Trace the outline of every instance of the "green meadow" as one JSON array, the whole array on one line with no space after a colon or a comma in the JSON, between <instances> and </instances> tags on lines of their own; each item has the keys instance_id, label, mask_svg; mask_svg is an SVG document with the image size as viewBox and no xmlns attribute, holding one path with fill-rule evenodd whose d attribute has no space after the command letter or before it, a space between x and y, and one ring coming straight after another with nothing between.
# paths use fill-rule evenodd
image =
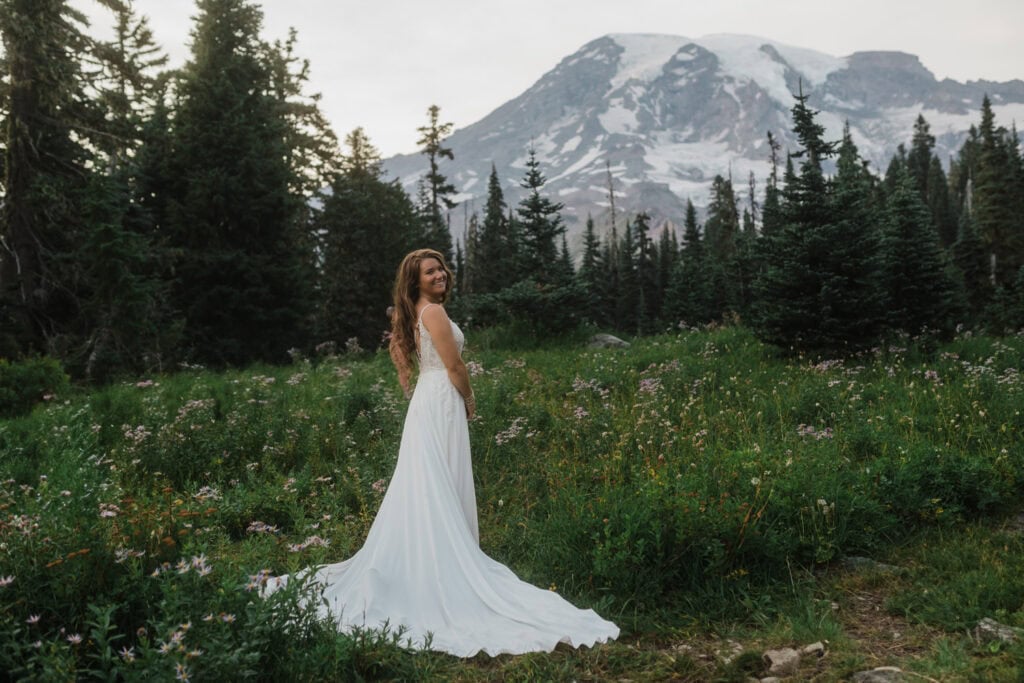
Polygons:
<instances>
[{"instance_id":1,"label":"green meadow","mask_svg":"<svg viewBox=\"0 0 1024 683\"><path fill-rule=\"evenodd\" d=\"M839 681L864 668L898 666L919 680L1008 681L1024 679L1024 644L981 641L970 634L983 617L1024 628L1024 523L1016 524L1024 488L1023 337L959 336L948 342L909 338L844 359L781 356L738 325L637 338L629 349L590 350L579 337L536 348L507 348L501 329L477 334L466 351L481 414L471 425L482 548L526 580L552 589L620 624L620 640L588 650L466 659L403 649L401 628L341 635L303 604L317 589L296 583L264 600L259 590L266 577L345 558L361 547L395 464L406 406L386 353L299 358L290 366L215 372L196 367L89 390L70 388L49 396L29 414L0 420L0 668L9 679L64 680L620 680L742 681L763 674L761 651L824 642L825 656L804 659L799 680Z\"/></svg>"}]
</instances>

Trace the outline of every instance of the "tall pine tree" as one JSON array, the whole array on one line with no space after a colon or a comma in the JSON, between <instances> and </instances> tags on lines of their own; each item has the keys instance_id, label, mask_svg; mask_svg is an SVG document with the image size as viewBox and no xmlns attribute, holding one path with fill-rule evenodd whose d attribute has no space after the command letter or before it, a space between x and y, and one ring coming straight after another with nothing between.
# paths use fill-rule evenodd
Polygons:
<instances>
[{"instance_id":1,"label":"tall pine tree","mask_svg":"<svg viewBox=\"0 0 1024 683\"><path fill-rule=\"evenodd\" d=\"M176 179L167 230L169 241L178 252L173 285L174 303L184 317L187 354L216 364L284 359L286 350L309 339L304 325L311 296L303 242L296 226L305 214L304 199L294 191L299 183L290 155L291 126L277 91L269 48L259 37L263 12L249 0L199 0L193 33L192 56L181 77L180 102L174 121L173 171Z\"/></svg>"}]
</instances>

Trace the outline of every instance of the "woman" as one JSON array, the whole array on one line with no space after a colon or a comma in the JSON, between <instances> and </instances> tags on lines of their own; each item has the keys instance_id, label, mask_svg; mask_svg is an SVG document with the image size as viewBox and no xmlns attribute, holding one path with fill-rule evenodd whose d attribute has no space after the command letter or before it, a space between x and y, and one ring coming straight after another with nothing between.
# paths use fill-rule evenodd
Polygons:
<instances>
[{"instance_id":1,"label":"woman","mask_svg":"<svg viewBox=\"0 0 1024 683\"><path fill-rule=\"evenodd\" d=\"M403 388L409 396L412 367L419 365L419 377L411 397L400 446L397 467L363 547L350 560L317 568L314 579L324 587L323 613L335 619L343 631L356 627L403 626L413 645L468 658L482 651L492 655L552 650L560 642L588 646L618 637L619 629L590 610L578 609L556 594L521 581L507 568L480 551L467 422L475 414L475 401L461 352L465 337L442 308L451 291L452 274L440 253L424 248L406 255L399 268L395 284L390 349Z\"/></svg>"}]
</instances>

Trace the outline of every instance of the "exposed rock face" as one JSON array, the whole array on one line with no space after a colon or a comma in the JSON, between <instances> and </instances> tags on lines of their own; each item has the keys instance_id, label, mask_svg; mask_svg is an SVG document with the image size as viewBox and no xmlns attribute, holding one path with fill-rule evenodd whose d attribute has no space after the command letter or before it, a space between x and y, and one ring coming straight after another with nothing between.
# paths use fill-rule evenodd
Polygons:
<instances>
[{"instance_id":1,"label":"exposed rock face","mask_svg":"<svg viewBox=\"0 0 1024 683\"><path fill-rule=\"evenodd\" d=\"M913 55L900 52L857 52L846 57L836 57L753 36L714 35L696 39L670 35L613 34L592 41L565 58L527 90L479 121L458 129L447 141L456 159L443 162L441 170L459 189L458 200L481 212L492 162L496 166L509 205L518 203L528 149L532 143L548 181L545 192L566 205L563 214L570 231L570 246L577 249L585 218L591 213L600 226L607 218L609 170L614 178L617 208L630 215L646 209L656 228L662 219L681 224L688 197L699 207L706 206L712 177L731 174L741 201L745 201L748 173L753 172L761 192L769 170L766 131L772 131L785 150L797 148L789 127L793 93L803 90L831 139L838 139L846 120L863 157L882 170L900 143L909 143L916 115L923 112L937 140L936 153L944 161L960 147L969 127L979 121L982 96L989 94L998 123L1024 120L1024 80L1003 83L940 81ZM426 159L419 153L388 158L383 167L414 195L417 180L426 170ZM461 233L461 211L453 213L453 232Z\"/></svg>"}]
</instances>

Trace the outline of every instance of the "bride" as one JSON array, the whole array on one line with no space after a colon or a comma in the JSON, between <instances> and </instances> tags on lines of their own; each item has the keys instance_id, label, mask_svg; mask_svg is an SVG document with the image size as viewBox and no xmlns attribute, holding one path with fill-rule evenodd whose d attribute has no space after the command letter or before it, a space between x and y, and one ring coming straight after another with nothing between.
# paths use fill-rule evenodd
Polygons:
<instances>
[{"instance_id":1,"label":"bride","mask_svg":"<svg viewBox=\"0 0 1024 683\"><path fill-rule=\"evenodd\" d=\"M467 420L475 414L475 400L461 352L465 340L460 329L449 319L442 305L451 291L452 274L439 251L420 249L405 256L396 276L390 350L403 388L409 396L412 367L418 363L419 377L408 408L395 471L363 547L347 561L315 568L314 581L324 589L320 612L334 619L342 632L355 628L403 627L413 645L468 658L482 651L490 655L553 650L560 641L575 647L617 638L620 629L591 610L578 609L555 593L520 581L511 570L486 555L480 548Z\"/></svg>"}]
</instances>

